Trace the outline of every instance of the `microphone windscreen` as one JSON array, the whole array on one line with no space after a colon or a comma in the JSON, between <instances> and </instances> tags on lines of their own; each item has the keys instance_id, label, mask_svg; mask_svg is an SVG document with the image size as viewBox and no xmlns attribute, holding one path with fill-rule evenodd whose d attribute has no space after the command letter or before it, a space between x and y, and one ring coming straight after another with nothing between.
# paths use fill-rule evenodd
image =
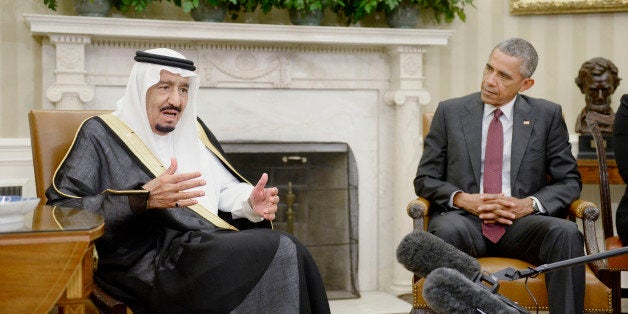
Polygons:
<instances>
[{"instance_id":1,"label":"microphone windscreen","mask_svg":"<svg viewBox=\"0 0 628 314\"><path fill-rule=\"evenodd\" d=\"M469 279L473 279L481 270L480 264L476 259L461 251L431 233L425 232L414 232L405 236L400 243L396 252L398 261L408 270L423 278L427 276L433 270L441 267L445 267L457 270Z\"/></svg>"},{"instance_id":2,"label":"microphone windscreen","mask_svg":"<svg viewBox=\"0 0 628 314\"><path fill-rule=\"evenodd\" d=\"M431 272L426 278L424 282L422 295L426 302L435 313L520 313L520 311L509 305L506 301L513 302L509 300L504 301L499 298L506 298L493 293L470 280L454 269L444 268L440 268Z\"/></svg>"}]
</instances>

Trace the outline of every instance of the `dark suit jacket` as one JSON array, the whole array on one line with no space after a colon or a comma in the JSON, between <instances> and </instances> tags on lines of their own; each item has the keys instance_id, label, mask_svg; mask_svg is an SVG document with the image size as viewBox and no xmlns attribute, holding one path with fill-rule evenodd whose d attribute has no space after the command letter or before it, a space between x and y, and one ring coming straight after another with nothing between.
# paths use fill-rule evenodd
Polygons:
<instances>
[{"instance_id":1,"label":"dark suit jacket","mask_svg":"<svg viewBox=\"0 0 628 314\"><path fill-rule=\"evenodd\" d=\"M578 198L581 190L581 180L576 161L571 151L568 131L559 105L551 102L522 95L518 95L514 105L511 162L511 189L513 197L522 198L535 195L550 215L558 214L572 202ZM469 193L480 193L482 125L483 103L478 92L460 98L452 99L440 103L435 112L432 123L424 144L424 150L414 183L416 193L434 203L438 210L447 210L446 206L452 193L459 190Z\"/></svg>"},{"instance_id":2,"label":"dark suit jacket","mask_svg":"<svg viewBox=\"0 0 628 314\"><path fill-rule=\"evenodd\" d=\"M621 102L616 115L613 129L614 135L613 139L615 150L615 157L619 172L624 182L628 182L628 98L628 94L626 94L621 97ZM624 246L628 245L628 186L618 206L616 214L616 225L618 234L620 237Z\"/></svg>"}]
</instances>

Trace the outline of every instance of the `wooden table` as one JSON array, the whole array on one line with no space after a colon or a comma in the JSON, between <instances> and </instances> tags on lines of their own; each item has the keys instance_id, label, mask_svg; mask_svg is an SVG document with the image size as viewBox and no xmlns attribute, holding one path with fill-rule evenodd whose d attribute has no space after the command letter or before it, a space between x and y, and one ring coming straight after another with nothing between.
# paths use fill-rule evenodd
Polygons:
<instances>
[{"instance_id":1,"label":"wooden table","mask_svg":"<svg viewBox=\"0 0 628 314\"><path fill-rule=\"evenodd\" d=\"M578 159L577 161L578 169L581 175L583 184L599 184L599 168L596 159ZM614 159L608 159L607 164L609 184L624 184L624 182L619 174L616 162Z\"/></svg>"},{"instance_id":2,"label":"wooden table","mask_svg":"<svg viewBox=\"0 0 628 314\"><path fill-rule=\"evenodd\" d=\"M91 310L93 306L89 299L93 284L94 256L93 241L104 233L104 221L102 217L88 211L79 209L39 205L32 212L25 214L22 226L0 226L0 313L49 313L57 304L60 313L84 313Z\"/></svg>"}]
</instances>

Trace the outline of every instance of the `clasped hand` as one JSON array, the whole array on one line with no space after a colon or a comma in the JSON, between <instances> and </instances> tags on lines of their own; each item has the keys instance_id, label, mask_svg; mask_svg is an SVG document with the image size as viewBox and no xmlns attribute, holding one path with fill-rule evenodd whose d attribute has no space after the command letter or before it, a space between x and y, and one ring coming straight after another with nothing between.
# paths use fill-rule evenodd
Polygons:
<instances>
[{"instance_id":1,"label":"clasped hand","mask_svg":"<svg viewBox=\"0 0 628 314\"><path fill-rule=\"evenodd\" d=\"M461 192L454 195L454 206L464 209L474 214L486 223L496 223L510 225L517 219L532 213L532 200L529 198L520 199L513 197L506 196L503 194L470 194Z\"/></svg>"},{"instance_id":2,"label":"clasped hand","mask_svg":"<svg viewBox=\"0 0 628 314\"><path fill-rule=\"evenodd\" d=\"M184 207L193 205L199 203L195 198L205 195L204 190L192 190L195 188L206 185L206 181L201 179L196 179L201 176L201 172L195 172L176 174L177 166L177 162L176 158L171 158L171 165L166 171L154 179L142 186L142 188L150 192L149 198L147 204L147 209L154 208L163 208ZM248 201L254 212L265 219L274 221L279 199L277 187L265 188L265 186L268 181L268 175L264 173L250 194Z\"/></svg>"}]
</instances>

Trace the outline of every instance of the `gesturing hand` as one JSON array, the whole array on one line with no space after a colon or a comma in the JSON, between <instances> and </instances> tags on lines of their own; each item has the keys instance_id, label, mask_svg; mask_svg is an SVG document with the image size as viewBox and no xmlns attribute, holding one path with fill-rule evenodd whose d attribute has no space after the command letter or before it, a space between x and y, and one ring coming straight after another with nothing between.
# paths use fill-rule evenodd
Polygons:
<instances>
[{"instance_id":1,"label":"gesturing hand","mask_svg":"<svg viewBox=\"0 0 628 314\"><path fill-rule=\"evenodd\" d=\"M149 191L150 195L147 204L147 208L166 208L192 206L198 202L193 198L205 195L204 191L200 190L186 191L196 187L202 186L206 184L205 180L192 180L201 176L200 172L185 173L179 174L175 174L177 167L177 162L175 158L171 158L171 165L166 171L154 179L145 184L142 188Z\"/></svg>"},{"instance_id":2,"label":"gesturing hand","mask_svg":"<svg viewBox=\"0 0 628 314\"><path fill-rule=\"evenodd\" d=\"M277 203L279 202L278 189L275 187L268 188L264 188L268 180L268 175L264 172L256 185L253 189L249 198L250 203L255 213L256 213L265 219L271 221L275 219L275 214L277 211Z\"/></svg>"}]
</instances>

